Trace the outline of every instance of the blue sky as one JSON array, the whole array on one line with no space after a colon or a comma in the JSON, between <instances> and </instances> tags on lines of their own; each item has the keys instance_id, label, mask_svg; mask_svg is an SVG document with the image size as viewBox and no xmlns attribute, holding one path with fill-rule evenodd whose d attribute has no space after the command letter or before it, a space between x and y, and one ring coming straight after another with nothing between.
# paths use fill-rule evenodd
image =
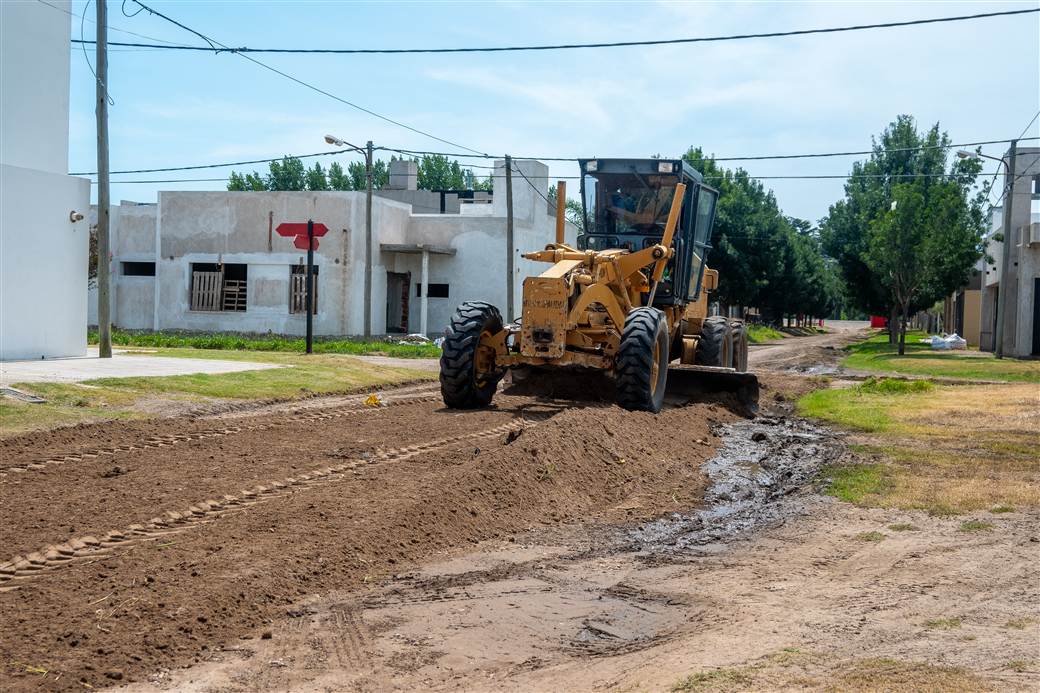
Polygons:
<instances>
[{"instance_id":1,"label":"blue sky","mask_svg":"<svg viewBox=\"0 0 1040 693\"><path fill-rule=\"evenodd\" d=\"M1016 137L1040 107L1040 18L1035 14L967 22L827 35L671 46L528 53L375 56L257 56L260 60L372 110L480 151L528 156L676 156L693 144L721 156L869 149L870 139L899 113L912 113L922 126L940 121L955 143ZM390 2L200 2L152 0L154 8L231 46L298 47L431 47L632 40L813 28L1037 7L1037 2L706 3ZM110 129L112 170L211 163L322 151L326 132L357 143L440 150L448 147L323 97L233 55L112 48L110 59ZM95 170L93 81L80 48L72 50L70 171ZM787 214L817 220L842 193L842 180L766 181ZM145 12L129 19L109 0L109 26L170 41L198 44L197 38ZM743 163L753 175L846 174L854 158ZM224 189L220 182L149 185L113 184L113 200L154 201L157 189ZM113 179L218 177L230 170L122 176ZM73 2L72 36L78 38L84 2ZM575 175L576 164L552 163L551 176ZM110 41L138 41L142 39L112 30ZM84 37L93 39L94 25L88 20ZM1034 122L1028 135L1040 135L1040 124Z\"/></svg>"}]
</instances>

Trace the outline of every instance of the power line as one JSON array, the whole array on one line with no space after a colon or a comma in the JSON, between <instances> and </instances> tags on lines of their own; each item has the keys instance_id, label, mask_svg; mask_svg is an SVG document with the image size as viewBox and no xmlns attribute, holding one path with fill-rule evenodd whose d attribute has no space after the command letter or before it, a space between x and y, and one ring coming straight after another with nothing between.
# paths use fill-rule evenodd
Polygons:
<instances>
[{"instance_id":1,"label":"power line","mask_svg":"<svg viewBox=\"0 0 1040 693\"><path fill-rule=\"evenodd\" d=\"M183 44L134 32L110 25L105 26L109 30L146 39L152 41L160 42L167 45L153 47L163 49L173 46L187 47L187 44ZM81 16L44 0L36 0L40 3L75 18L81 18ZM73 39L72 43L95 44L97 41L89 40L84 40L81 33L81 38L78 40ZM93 20L87 19L84 21L94 24ZM107 45L117 45L109 41ZM142 47L150 44L141 44ZM86 5L83 12L86 13Z\"/></svg>"},{"instance_id":2,"label":"power line","mask_svg":"<svg viewBox=\"0 0 1040 693\"><path fill-rule=\"evenodd\" d=\"M315 92L389 123L437 141L478 154L482 152L437 136L399 121L347 100L287 73L240 52L232 50L227 46L149 7L138 0L132 0L138 5L151 14L161 18L197 36L208 43L214 51L217 45L267 70L279 75Z\"/></svg>"},{"instance_id":3,"label":"power line","mask_svg":"<svg viewBox=\"0 0 1040 693\"><path fill-rule=\"evenodd\" d=\"M284 158L307 158L333 155L353 152L349 148L316 153L222 163L159 168L113 171L113 174L155 173L232 167L280 161ZM704 160L721 161L761 160L813 158L874 154L874 149L855 152L816 153L746 157L714 157L706 156ZM436 152L390 147L374 147L375 150L387 151L407 155L423 156L428 155L455 158L500 159L504 157L484 154L475 155L457 152ZM547 157L526 156L513 158L517 160L528 160L566 162L576 162L580 159L576 157ZM987 141L952 144L947 148L958 148L1006 143L1011 140L987 140ZM883 149L878 151L888 153L892 152L913 151L944 147L927 145L919 147ZM77 176L94 175L97 172L75 172L68 174ZM1040 139L1040 137L1018 138L1023 141ZM475 164L465 164L471 168L486 168ZM581 157L591 159L596 157Z\"/></svg>"},{"instance_id":4,"label":"power line","mask_svg":"<svg viewBox=\"0 0 1040 693\"><path fill-rule=\"evenodd\" d=\"M591 43L445 48L316 49L312 48L254 48L246 47L230 48L222 44L220 49L213 46L158 46L172 50L231 52L243 55L247 53L292 54L421 54L476 53L614 48L703 43L849 32L975 20L1040 12L1040 8L1023 9L893 22L771 32L685 38ZM210 39L182 25L178 25L210 43ZM150 47L145 44L114 43L111 45ZM154 14L160 14L149 9Z\"/></svg>"},{"instance_id":5,"label":"power line","mask_svg":"<svg viewBox=\"0 0 1040 693\"><path fill-rule=\"evenodd\" d=\"M959 173L911 174L842 174L808 175L748 176L752 180L809 180L832 179L871 178L953 178L966 176L970 174ZM193 182L228 182L228 177L218 178L156 179L140 180L126 180L112 181L112 183L143 184L152 183ZM547 176L546 180L580 180L583 176ZM726 176L704 176L705 181L722 180ZM505 179L504 174L490 174L484 178ZM518 173L530 184L534 187L530 180L514 166L514 172ZM419 174L396 174L405 177L418 177ZM978 175L989 176L989 171ZM998 169L994 174L1000 174ZM493 167L481 167L489 169Z\"/></svg>"}]
</instances>

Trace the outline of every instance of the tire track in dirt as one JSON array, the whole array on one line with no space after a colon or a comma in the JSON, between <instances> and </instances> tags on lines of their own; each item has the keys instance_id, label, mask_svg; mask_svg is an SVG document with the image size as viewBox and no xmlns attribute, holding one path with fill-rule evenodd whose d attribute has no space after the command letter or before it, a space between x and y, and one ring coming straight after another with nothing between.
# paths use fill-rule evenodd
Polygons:
<instances>
[{"instance_id":1,"label":"tire track in dirt","mask_svg":"<svg viewBox=\"0 0 1040 693\"><path fill-rule=\"evenodd\" d=\"M194 432L156 436L133 442L93 449L86 452L50 455L27 464L22 463L0 467L0 479L10 473L22 473L41 470L49 466L80 462L105 456L114 458L118 455L140 451L174 446L182 443L270 430L303 422L319 422L367 413L373 407L361 401L350 406L313 410L305 408L284 410L283 414L300 414L291 418L260 423L209 429ZM439 394L424 394L415 396L381 399L381 403L373 406L407 405L433 402L441 400Z\"/></svg>"},{"instance_id":2,"label":"tire track in dirt","mask_svg":"<svg viewBox=\"0 0 1040 693\"><path fill-rule=\"evenodd\" d=\"M144 541L157 540L213 521L226 514L238 511L318 485L344 478L345 473L388 462L401 461L463 441L484 439L521 430L535 424L522 420L515 420L488 429L389 450L379 450L371 458L358 458L335 465L318 468L296 476L275 480L243 490L237 496L226 494L218 499L208 499L178 511L170 511L142 523L133 523L120 530L112 530L99 537L92 535L75 538L65 543L48 545L35 552L16 556L0 565L0 591L14 589L23 581L81 561L109 554L113 549Z\"/></svg>"}]
</instances>

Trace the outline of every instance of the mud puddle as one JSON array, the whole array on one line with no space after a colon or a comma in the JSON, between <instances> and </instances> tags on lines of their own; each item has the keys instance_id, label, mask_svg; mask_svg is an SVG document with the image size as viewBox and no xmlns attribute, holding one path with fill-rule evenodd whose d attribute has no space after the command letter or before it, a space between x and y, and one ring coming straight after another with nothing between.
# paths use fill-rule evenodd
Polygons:
<instances>
[{"instance_id":1,"label":"mud puddle","mask_svg":"<svg viewBox=\"0 0 1040 693\"><path fill-rule=\"evenodd\" d=\"M821 468L842 456L844 448L838 441L839 434L801 419L782 416L766 416L719 426L714 431L723 441L717 455L702 466L711 483L704 496L704 508L686 513L674 513L629 531L628 538L636 550L673 552L720 543L765 525L776 523L804 511L810 484Z\"/></svg>"}]
</instances>

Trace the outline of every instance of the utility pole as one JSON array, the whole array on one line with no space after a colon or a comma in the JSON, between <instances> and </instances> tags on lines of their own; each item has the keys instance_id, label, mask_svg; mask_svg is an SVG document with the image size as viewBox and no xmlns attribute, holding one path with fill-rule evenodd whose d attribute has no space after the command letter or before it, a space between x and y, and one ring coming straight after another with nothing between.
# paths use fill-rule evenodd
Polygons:
<instances>
[{"instance_id":1,"label":"utility pole","mask_svg":"<svg viewBox=\"0 0 1040 693\"><path fill-rule=\"evenodd\" d=\"M98 192L97 253L99 352L100 358L112 358L111 338L110 291L110 222L109 217L110 201L107 82L107 0L97 0L96 69L96 105Z\"/></svg>"},{"instance_id":2,"label":"utility pole","mask_svg":"<svg viewBox=\"0 0 1040 693\"><path fill-rule=\"evenodd\" d=\"M1006 177L1003 207L1003 226L1002 261L1000 281L998 290L996 312L995 357L1001 359L1004 355L1004 336L1006 316L1009 300L1011 296L1011 246L1013 242L1011 225L1012 221L1012 210L1015 181L1015 175L1017 140L1012 140L1006 163Z\"/></svg>"},{"instance_id":3,"label":"utility pole","mask_svg":"<svg viewBox=\"0 0 1040 693\"><path fill-rule=\"evenodd\" d=\"M314 240L314 222L310 218L307 223L307 237L308 241L306 273L306 292L305 296L306 300L306 354L313 354L313 262Z\"/></svg>"},{"instance_id":4,"label":"utility pole","mask_svg":"<svg viewBox=\"0 0 1040 693\"><path fill-rule=\"evenodd\" d=\"M506 230L507 252L506 273L507 277L506 292L506 317L507 323L511 323L515 319L514 312L514 231L512 185L512 161L511 156L505 155L505 176L507 217Z\"/></svg>"},{"instance_id":5,"label":"utility pole","mask_svg":"<svg viewBox=\"0 0 1040 693\"><path fill-rule=\"evenodd\" d=\"M367 340L372 334L372 310L371 306L372 296L373 255L372 220L373 174L373 141L368 141L366 147L366 174L367 182L366 205L366 232L365 255L364 320L364 336Z\"/></svg>"}]
</instances>

